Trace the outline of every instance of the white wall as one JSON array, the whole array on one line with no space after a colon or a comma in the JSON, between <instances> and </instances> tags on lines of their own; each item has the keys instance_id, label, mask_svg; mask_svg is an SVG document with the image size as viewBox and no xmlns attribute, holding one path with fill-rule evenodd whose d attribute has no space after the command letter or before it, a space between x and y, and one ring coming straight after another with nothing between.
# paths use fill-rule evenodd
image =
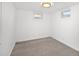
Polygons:
<instances>
[{"instance_id":1,"label":"white wall","mask_svg":"<svg viewBox=\"0 0 79 59\"><path fill-rule=\"evenodd\" d=\"M79 51L79 5L77 6L78 5L71 7L71 17L66 18L62 18L61 15L61 13L62 9L61 11L59 10L54 13L53 13L51 17L52 17L52 21L51 19L52 25L51 23L52 27L52 37L53 37L58 40L67 45Z\"/></svg>"},{"instance_id":2,"label":"white wall","mask_svg":"<svg viewBox=\"0 0 79 59\"><path fill-rule=\"evenodd\" d=\"M78 17L79 13L78 15L79 11L78 13L79 7L79 6L76 5L76 6L71 7L71 17L65 18L61 17L61 11L63 10L58 10L55 12L51 14L50 13L48 14L49 13L44 13L44 15L43 19L39 20L34 19L33 16L33 12L32 11L18 10L17 9L16 18L16 23L17 21L16 28L16 36L17 42L22 41L24 41L34 39L45 37L50 36L67 45L79 51L79 43L78 45L79 39L79 28L78 24L79 20L78 21L79 15Z\"/></svg>"},{"instance_id":3,"label":"white wall","mask_svg":"<svg viewBox=\"0 0 79 59\"><path fill-rule=\"evenodd\" d=\"M15 44L15 33L16 35L16 39L17 43L19 41L25 41L29 40L34 39L45 37L51 36L61 42L79 51L79 22L78 24L79 20L79 6L75 6L71 7L71 17L67 18L63 18L61 17L61 13L62 9L61 11L59 10L51 14L49 13L43 13L43 19L35 19L33 18L34 14L33 16L33 11L17 10L16 11L16 21L15 18L15 9L13 5L11 4L13 3L8 2L6 3L2 3L2 20L1 17L1 2L0 5L0 55L10 55L11 52ZM14 29L16 28L16 30ZM16 27L15 26L16 24Z\"/></svg>"},{"instance_id":4,"label":"white wall","mask_svg":"<svg viewBox=\"0 0 79 59\"><path fill-rule=\"evenodd\" d=\"M16 17L17 21L16 30L16 36L17 42L20 41L24 41L34 39L45 37L51 36L50 35L50 25L49 14L44 13L43 15L43 19L35 19L33 18L34 16L32 11L18 10L17 9Z\"/></svg>"},{"instance_id":5,"label":"white wall","mask_svg":"<svg viewBox=\"0 0 79 59\"><path fill-rule=\"evenodd\" d=\"M1 38L1 9L2 11L1 5L2 5L0 1L0 40Z\"/></svg>"},{"instance_id":6,"label":"white wall","mask_svg":"<svg viewBox=\"0 0 79 59\"><path fill-rule=\"evenodd\" d=\"M13 3L7 2L8 3L4 2L2 4L2 14L1 27L1 33L2 31L1 36L2 34L1 38L0 42L1 40L1 46L2 48L0 50L0 55L6 55L7 56L8 54L9 56L15 44L15 18L14 20L15 15L14 17L15 10L14 6L11 4Z\"/></svg>"},{"instance_id":7,"label":"white wall","mask_svg":"<svg viewBox=\"0 0 79 59\"><path fill-rule=\"evenodd\" d=\"M1 9L2 11L1 6L2 5L0 1L0 54L1 52Z\"/></svg>"}]
</instances>

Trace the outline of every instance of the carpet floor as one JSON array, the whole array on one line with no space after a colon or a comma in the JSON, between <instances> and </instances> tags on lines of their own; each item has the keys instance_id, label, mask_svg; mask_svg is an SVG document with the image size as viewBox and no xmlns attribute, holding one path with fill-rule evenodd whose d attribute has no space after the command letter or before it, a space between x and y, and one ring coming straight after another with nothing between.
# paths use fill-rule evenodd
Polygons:
<instances>
[{"instance_id":1,"label":"carpet floor","mask_svg":"<svg viewBox=\"0 0 79 59\"><path fill-rule=\"evenodd\" d=\"M11 56L79 56L79 52L78 52L71 48L65 45L54 39L50 37L46 37L48 38L44 38L33 40L22 42L16 43L16 44L12 52Z\"/></svg>"}]
</instances>

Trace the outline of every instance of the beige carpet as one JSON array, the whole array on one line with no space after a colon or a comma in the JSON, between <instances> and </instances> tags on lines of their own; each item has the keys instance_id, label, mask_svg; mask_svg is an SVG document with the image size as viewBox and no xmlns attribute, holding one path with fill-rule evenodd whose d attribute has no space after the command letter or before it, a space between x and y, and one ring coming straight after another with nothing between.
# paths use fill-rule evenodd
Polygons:
<instances>
[{"instance_id":1,"label":"beige carpet","mask_svg":"<svg viewBox=\"0 0 79 59\"><path fill-rule=\"evenodd\" d=\"M79 56L79 52L78 52L71 48L65 45L54 39L50 37L46 38L43 38L35 40L28 41L24 42L17 43L15 46L15 47L12 52L11 56Z\"/></svg>"}]
</instances>

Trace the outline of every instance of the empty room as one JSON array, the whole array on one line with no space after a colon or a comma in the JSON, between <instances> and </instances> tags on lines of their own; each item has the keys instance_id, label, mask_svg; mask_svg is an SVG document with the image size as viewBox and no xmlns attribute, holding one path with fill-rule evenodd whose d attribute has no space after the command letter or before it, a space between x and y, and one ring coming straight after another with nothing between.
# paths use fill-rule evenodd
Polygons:
<instances>
[{"instance_id":1,"label":"empty room","mask_svg":"<svg viewBox=\"0 0 79 59\"><path fill-rule=\"evenodd\" d=\"M0 2L0 56L79 56L79 2Z\"/></svg>"}]
</instances>

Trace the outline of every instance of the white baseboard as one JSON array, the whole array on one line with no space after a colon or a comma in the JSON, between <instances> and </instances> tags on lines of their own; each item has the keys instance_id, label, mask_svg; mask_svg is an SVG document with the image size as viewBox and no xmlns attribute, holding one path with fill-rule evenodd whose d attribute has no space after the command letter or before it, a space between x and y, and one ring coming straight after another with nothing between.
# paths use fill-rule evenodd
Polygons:
<instances>
[{"instance_id":1,"label":"white baseboard","mask_svg":"<svg viewBox=\"0 0 79 59\"><path fill-rule=\"evenodd\" d=\"M55 37L47 35L48 36L44 36L36 37L33 38L33 37L22 40L16 41L19 42L26 41L39 39L40 38L50 37L55 39L60 42L66 45L75 50L79 52L79 49L74 47L71 45L63 41L59 40Z\"/></svg>"},{"instance_id":2,"label":"white baseboard","mask_svg":"<svg viewBox=\"0 0 79 59\"><path fill-rule=\"evenodd\" d=\"M31 40L35 40L40 38L51 37L48 35L44 35L46 36L42 36L36 37L37 36L34 37L26 38L22 40L23 39L16 41L18 42L27 41Z\"/></svg>"},{"instance_id":3,"label":"white baseboard","mask_svg":"<svg viewBox=\"0 0 79 59\"><path fill-rule=\"evenodd\" d=\"M56 39L58 38L51 36L53 38L62 43L75 50L79 52L79 49L74 47L71 45L63 41L59 40Z\"/></svg>"},{"instance_id":4,"label":"white baseboard","mask_svg":"<svg viewBox=\"0 0 79 59\"><path fill-rule=\"evenodd\" d=\"M14 50L15 44L15 42L9 51L9 57L11 55L13 48Z\"/></svg>"}]
</instances>

